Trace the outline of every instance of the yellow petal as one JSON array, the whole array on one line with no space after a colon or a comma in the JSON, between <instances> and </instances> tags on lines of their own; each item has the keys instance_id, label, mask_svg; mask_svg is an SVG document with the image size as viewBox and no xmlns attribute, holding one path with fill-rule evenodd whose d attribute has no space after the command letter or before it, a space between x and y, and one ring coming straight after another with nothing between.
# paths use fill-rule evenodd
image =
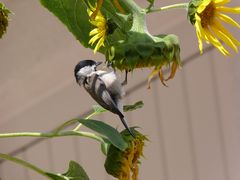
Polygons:
<instances>
[{"instance_id":1,"label":"yellow petal","mask_svg":"<svg viewBox=\"0 0 240 180\"><path fill-rule=\"evenodd\" d=\"M213 26L211 27L213 31L215 34L216 35L227 45L237 52L238 52L238 48L237 47L231 39L226 35L218 29Z\"/></svg>"},{"instance_id":2,"label":"yellow petal","mask_svg":"<svg viewBox=\"0 0 240 180\"><path fill-rule=\"evenodd\" d=\"M97 26L98 22L94 20L95 21L90 21L91 24L95 26Z\"/></svg>"},{"instance_id":3,"label":"yellow petal","mask_svg":"<svg viewBox=\"0 0 240 180\"><path fill-rule=\"evenodd\" d=\"M201 55L203 51L203 49L202 38L201 33L199 29L199 26L197 25L195 25L196 29L196 33L198 38L199 48Z\"/></svg>"},{"instance_id":4,"label":"yellow petal","mask_svg":"<svg viewBox=\"0 0 240 180\"><path fill-rule=\"evenodd\" d=\"M101 22L105 23L106 21L104 17L102 16L104 15L97 15L95 19L95 21L100 22Z\"/></svg>"},{"instance_id":5,"label":"yellow petal","mask_svg":"<svg viewBox=\"0 0 240 180\"><path fill-rule=\"evenodd\" d=\"M89 41L89 44L93 44L100 38L102 37L98 35L100 34L96 34L96 35L92 37Z\"/></svg>"},{"instance_id":6,"label":"yellow petal","mask_svg":"<svg viewBox=\"0 0 240 180\"><path fill-rule=\"evenodd\" d=\"M90 9L89 10L93 11L91 12L95 11L96 7L95 9L92 5L88 0L88 5ZM95 6L96 6L96 5L95 4Z\"/></svg>"},{"instance_id":7,"label":"yellow petal","mask_svg":"<svg viewBox=\"0 0 240 180\"><path fill-rule=\"evenodd\" d=\"M218 16L218 18L225 22L229 24L237 27L240 28L240 24L239 24L234 20L230 17L226 15L218 13L220 14L216 15Z\"/></svg>"},{"instance_id":8,"label":"yellow petal","mask_svg":"<svg viewBox=\"0 0 240 180\"><path fill-rule=\"evenodd\" d=\"M195 24L196 32L198 39L200 53L202 54L203 50L203 45L202 40L204 35L203 34L202 26L201 25L201 21L200 17L196 14L195 16L196 20Z\"/></svg>"},{"instance_id":9,"label":"yellow petal","mask_svg":"<svg viewBox=\"0 0 240 180\"><path fill-rule=\"evenodd\" d=\"M89 36L92 36L88 43L92 45L96 43L95 47L94 48L94 53L96 53L102 45L103 46L104 46L104 42L106 37L107 26L107 22L105 18L104 17L101 12L96 10L97 9L97 5L96 3L94 7L89 3L88 4L88 14L90 17L90 18L89 22L96 27L89 32ZM93 19L91 19L93 12L97 12Z\"/></svg>"},{"instance_id":10,"label":"yellow petal","mask_svg":"<svg viewBox=\"0 0 240 180\"><path fill-rule=\"evenodd\" d=\"M212 43L221 53L225 55L229 55L229 53L223 46L218 39L214 37L212 33L207 29L205 29L206 34L205 32L205 34L207 37L210 43Z\"/></svg>"},{"instance_id":11,"label":"yellow petal","mask_svg":"<svg viewBox=\"0 0 240 180\"><path fill-rule=\"evenodd\" d=\"M214 4L219 5L217 6L221 5L224 5L230 2L232 0L214 0Z\"/></svg>"},{"instance_id":12,"label":"yellow petal","mask_svg":"<svg viewBox=\"0 0 240 180\"><path fill-rule=\"evenodd\" d=\"M234 43L235 44L239 46L240 46L240 42L236 39L235 39L231 33L217 20L214 21L214 26L218 27L216 28L219 29L221 31L231 39Z\"/></svg>"},{"instance_id":13,"label":"yellow petal","mask_svg":"<svg viewBox=\"0 0 240 180\"><path fill-rule=\"evenodd\" d=\"M103 37L101 38L100 39L97 44L95 48L96 50L100 49L101 46L104 46L104 38Z\"/></svg>"},{"instance_id":14,"label":"yellow petal","mask_svg":"<svg viewBox=\"0 0 240 180\"><path fill-rule=\"evenodd\" d=\"M199 14L203 12L207 6L211 3L211 0L203 0L205 1L201 1L203 2L199 5L197 9L197 13L199 13Z\"/></svg>"},{"instance_id":15,"label":"yellow petal","mask_svg":"<svg viewBox=\"0 0 240 180\"><path fill-rule=\"evenodd\" d=\"M216 9L216 10L227 13L236 14L240 14L240 5L239 7L235 7L233 8L221 6L217 6Z\"/></svg>"},{"instance_id":16,"label":"yellow petal","mask_svg":"<svg viewBox=\"0 0 240 180\"><path fill-rule=\"evenodd\" d=\"M96 29L91 30L89 34L89 36L92 36L98 33L99 33L99 32L98 28L94 28Z\"/></svg>"}]
</instances>

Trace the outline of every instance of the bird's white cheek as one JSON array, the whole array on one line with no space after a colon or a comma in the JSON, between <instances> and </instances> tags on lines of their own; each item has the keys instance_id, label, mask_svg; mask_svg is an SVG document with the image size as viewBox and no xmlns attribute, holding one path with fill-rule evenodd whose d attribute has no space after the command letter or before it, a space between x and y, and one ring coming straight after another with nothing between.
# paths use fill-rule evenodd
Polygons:
<instances>
[{"instance_id":1,"label":"bird's white cheek","mask_svg":"<svg viewBox=\"0 0 240 180\"><path fill-rule=\"evenodd\" d=\"M81 77L78 78L78 82L77 83L81 86L82 86L86 78L86 77L81 76Z\"/></svg>"}]
</instances>

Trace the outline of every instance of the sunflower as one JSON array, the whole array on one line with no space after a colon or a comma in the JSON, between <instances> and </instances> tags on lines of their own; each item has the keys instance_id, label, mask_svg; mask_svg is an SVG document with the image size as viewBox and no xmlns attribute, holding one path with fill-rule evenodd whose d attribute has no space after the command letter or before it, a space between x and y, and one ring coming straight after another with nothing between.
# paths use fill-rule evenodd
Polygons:
<instances>
[{"instance_id":1,"label":"sunflower","mask_svg":"<svg viewBox=\"0 0 240 180\"><path fill-rule=\"evenodd\" d=\"M90 20L89 20L92 25L97 27L90 31L89 36L92 36L90 40L89 39L89 44L93 45L94 44L96 43L94 50L94 54L95 53L99 50L101 46L105 46L104 45L105 38L106 40L108 26L107 25L107 21L100 11L97 11L96 17L95 18L91 18L91 14L92 15L94 11L95 13L96 8L89 4L89 7L87 11L90 18Z\"/></svg>"},{"instance_id":2,"label":"sunflower","mask_svg":"<svg viewBox=\"0 0 240 180\"><path fill-rule=\"evenodd\" d=\"M112 145L110 145L107 155L107 157L104 165L107 172L111 175L115 177L119 180L136 180L138 179L139 169L138 165L140 164L140 157L143 156L143 151L144 145L146 140L148 140L146 136L143 135L138 131L133 128L130 129L135 133L136 137L134 138L125 130L121 132L121 134L125 141L128 142L128 148L123 151L119 150L119 149Z\"/></svg>"},{"instance_id":3,"label":"sunflower","mask_svg":"<svg viewBox=\"0 0 240 180\"><path fill-rule=\"evenodd\" d=\"M233 36L222 24L222 22L232 25L236 27L240 28L240 25L233 19L225 14L240 14L240 7L228 7L224 6L232 0L192 0L189 4L188 12L188 16L192 24L195 26L199 44L199 49L201 54L203 51L203 45L202 41L204 40L208 43L212 43L222 54L226 55L230 55L229 51L224 47L222 43L229 47L238 52L238 46L240 46L240 42L236 39Z\"/></svg>"}]
</instances>

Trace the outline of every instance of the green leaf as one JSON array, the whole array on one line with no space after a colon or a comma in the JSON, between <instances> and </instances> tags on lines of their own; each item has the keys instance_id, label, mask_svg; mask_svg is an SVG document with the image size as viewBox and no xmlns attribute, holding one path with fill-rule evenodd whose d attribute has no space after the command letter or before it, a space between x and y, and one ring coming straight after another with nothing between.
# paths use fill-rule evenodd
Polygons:
<instances>
[{"instance_id":1,"label":"green leaf","mask_svg":"<svg viewBox=\"0 0 240 180\"><path fill-rule=\"evenodd\" d=\"M89 128L98 133L102 136L107 138L113 145L121 150L123 150L127 148L128 146L126 142L123 139L121 135L116 129L109 125L101 121L94 120L90 119L84 120L86 119L82 119L78 122Z\"/></svg>"},{"instance_id":2,"label":"green leaf","mask_svg":"<svg viewBox=\"0 0 240 180\"><path fill-rule=\"evenodd\" d=\"M69 166L69 168L67 172L62 175L69 177L70 177L75 180L89 180L89 178L86 173L84 169L76 162L72 161L70 161Z\"/></svg>"},{"instance_id":3,"label":"green leaf","mask_svg":"<svg viewBox=\"0 0 240 180\"><path fill-rule=\"evenodd\" d=\"M93 29L92 26L89 21L89 17L87 13L87 7L84 2L83 0L40 0L41 4L45 7L56 16L57 16L62 23L66 25L69 30L76 38L76 39L80 41L83 46L93 48L88 43L90 38L89 35L90 30Z\"/></svg>"},{"instance_id":4,"label":"green leaf","mask_svg":"<svg viewBox=\"0 0 240 180\"><path fill-rule=\"evenodd\" d=\"M123 112L132 111L143 107L144 105L143 101L139 101L137 102L132 105L124 105L123 110L125 111Z\"/></svg>"},{"instance_id":5,"label":"green leaf","mask_svg":"<svg viewBox=\"0 0 240 180\"><path fill-rule=\"evenodd\" d=\"M76 162L72 161L70 161L68 171L66 173L62 174L56 174L48 172L45 174L49 177L54 180L89 180L89 178L86 173L84 169Z\"/></svg>"},{"instance_id":6,"label":"green leaf","mask_svg":"<svg viewBox=\"0 0 240 180\"><path fill-rule=\"evenodd\" d=\"M87 10L89 5L86 3L90 3L93 7L96 3L96 0L39 0L44 7L46 8L56 16L68 29L84 47L94 49L95 45L90 45L89 42L90 38L89 34L92 29L97 28L91 24L89 20L90 20ZM119 15L116 10L115 6L112 4L112 0L104 0L103 4L101 8L101 12L106 20L112 19L117 27L122 27L128 26L129 22L130 21L125 21L127 16ZM105 52L106 47L101 47L98 51L102 53L106 53ZM109 26L109 30L111 27L113 26Z\"/></svg>"}]
</instances>

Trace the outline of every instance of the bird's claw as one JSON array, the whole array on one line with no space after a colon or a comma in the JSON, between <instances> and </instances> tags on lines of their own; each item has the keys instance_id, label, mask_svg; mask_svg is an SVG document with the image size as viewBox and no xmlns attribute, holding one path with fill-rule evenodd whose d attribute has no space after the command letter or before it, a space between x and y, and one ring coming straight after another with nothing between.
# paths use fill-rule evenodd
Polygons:
<instances>
[{"instance_id":1,"label":"bird's claw","mask_svg":"<svg viewBox=\"0 0 240 180\"><path fill-rule=\"evenodd\" d=\"M128 77L128 70L126 70L125 73L125 78L123 82L120 84L123 86L127 85L128 79L127 81Z\"/></svg>"}]
</instances>

